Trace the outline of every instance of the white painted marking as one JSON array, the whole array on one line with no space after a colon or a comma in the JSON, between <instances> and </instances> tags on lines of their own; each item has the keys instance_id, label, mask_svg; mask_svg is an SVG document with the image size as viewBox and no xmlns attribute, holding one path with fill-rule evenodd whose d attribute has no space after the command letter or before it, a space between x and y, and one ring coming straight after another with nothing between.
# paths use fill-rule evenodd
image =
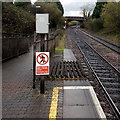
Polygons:
<instances>
[{"instance_id":1,"label":"white painted marking","mask_svg":"<svg viewBox=\"0 0 120 120\"><path fill-rule=\"evenodd\" d=\"M90 86L64 86L64 89L92 89L94 87Z\"/></svg>"},{"instance_id":2,"label":"white painted marking","mask_svg":"<svg viewBox=\"0 0 120 120\"><path fill-rule=\"evenodd\" d=\"M96 108L96 110L98 114L100 117L101 118L105 118L106 120L106 117L100 104L98 99L92 86L64 86L64 88L65 90L72 89L74 90L79 89L83 90L88 89L90 92L90 94L93 100L94 104Z\"/></svg>"}]
</instances>

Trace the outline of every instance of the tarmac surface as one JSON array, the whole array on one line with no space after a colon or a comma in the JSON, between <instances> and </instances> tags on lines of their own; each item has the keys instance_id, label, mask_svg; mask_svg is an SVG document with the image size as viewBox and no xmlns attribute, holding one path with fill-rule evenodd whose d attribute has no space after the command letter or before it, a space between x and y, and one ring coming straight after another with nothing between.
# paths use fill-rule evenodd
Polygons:
<instances>
[{"instance_id":1,"label":"tarmac surface","mask_svg":"<svg viewBox=\"0 0 120 120\"><path fill-rule=\"evenodd\" d=\"M30 51L30 52L13 59L10 60L4 63L3 62L2 77L2 101L2 117L5 118L47 118L49 117L49 113L52 97L53 88L56 87L63 87L63 82L61 81L46 81L45 84L45 94L43 95L40 94L39 85L39 80L37 80L36 87L36 89L32 89L32 51ZM58 99L59 101L57 115L58 119L60 117L61 119L62 115L62 105L63 93L60 89L59 93L59 97Z\"/></svg>"}]
</instances>

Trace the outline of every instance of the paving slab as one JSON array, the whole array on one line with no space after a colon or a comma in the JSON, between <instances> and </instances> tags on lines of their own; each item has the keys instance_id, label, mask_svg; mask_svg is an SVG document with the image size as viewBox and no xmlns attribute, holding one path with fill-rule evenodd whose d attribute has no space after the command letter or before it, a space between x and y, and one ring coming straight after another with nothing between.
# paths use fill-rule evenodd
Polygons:
<instances>
[{"instance_id":1,"label":"paving slab","mask_svg":"<svg viewBox=\"0 0 120 120\"><path fill-rule=\"evenodd\" d=\"M93 88L92 86L64 86L64 92L63 109L63 118L106 118L106 117L103 111L97 98Z\"/></svg>"},{"instance_id":2,"label":"paving slab","mask_svg":"<svg viewBox=\"0 0 120 120\"><path fill-rule=\"evenodd\" d=\"M63 108L64 112L63 110L63 118L75 118L73 119L78 118L97 118L93 116L95 116L93 112L92 110L91 112L91 107L89 106L80 106L82 107L76 106L71 106L73 107L69 106L67 106Z\"/></svg>"},{"instance_id":3,"label":"paving slab","mask_svg":"<svg viewBox=\"0 0 120 120\"><path fill-rule=\"evenodd\" d=\"M64 80L64 86L91 86L88 80Z\"/></svg>"},{"instance_id":4,"label":"paving slab","mask_svg":"<svg viewBox=\"0 0 120 120\"><path fill-rule=\"evenodd\" d=\"M67 61L76 61L76 59L71 49L64 49L64 59L62 60Z\"/></svg>"},{"instance_id":5,"label":"paving slab","mask_svg":"<svg viewBox=\"0 0 120 120\"><path fill-rule=\"evenodd\" d=\"M2 72L2 114L3 120L6 118L6 119L10 118L12 120L16 120L20 118L23 119L27 120L27 118L33 120L33 118L37 118L43 120L42 118L47 119L49 115L52 98L53 90L55 87L63 87L63 80L61 81L51 81L49 80L45 81L45 94L43 95L40 94L40 90L39 81L37 78L36 83L36 89L32 89L32 80L33 76L32 71L32 62L33 54L32 50L28 53L27 53L15 58L3 63ZM63 90L59 90L58 95L59 93L58 102L57 117L62 118L62 114L63 110L62 111L63 99Z\"/></svg>"}]
</instances>

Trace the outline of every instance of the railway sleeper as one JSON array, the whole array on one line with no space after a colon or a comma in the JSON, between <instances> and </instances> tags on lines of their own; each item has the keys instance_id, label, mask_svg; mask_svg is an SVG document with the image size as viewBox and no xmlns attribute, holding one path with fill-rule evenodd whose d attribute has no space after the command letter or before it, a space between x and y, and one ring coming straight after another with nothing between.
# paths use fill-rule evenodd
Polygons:
<instances>
[{"instance_id":1,"label":"railway sleeper","mask_svg":"<svg viewBox=\"0 0 120 120\"><path fill-rule=\"evenodd\" d=\"M119 103L120 101L120 99L119 94L114 94L116 93L112 94L109 94L113 101L117 103Z\"/></svg>"},{"instance_id":2,"label":"railway sleeper","mask_svg":"<svg viewBox=\"0 0 120 120\"><path fill-rule=\"evenodd\" d=\"M119 102L115 102L115 104L119 110L120 112L120 102L118 103Z\"/></svg>"},{"instance_id":3,"label":"railway sleeper","mask_svg":"<svg viewBox=\"0 0 120 120\"><path fill-rule=\"evenodd\" d=\"M111 75L108 73L96 73L98 77L102 79L106 78L110 79L108 78L111 78L115 79L113 75L111 73ZM103 77L105 78L102 78Z\"/></svg>"},{"instance_id":4,"label":"railway sleeper","mask_svg":"<svg viewBox=\"0 0 120 120\"><path fill-rule=\"evenodd\" d=\"M110 85L114 83L118 83L118 81L114 78L103 78L105 79L101 78L100 77L101 82L106 83L106 82L110 84Z\"/></svg>"},{"instance_id":5,"label":"railway sleeper","mask_svg":"<svg viewBox=\"0 0 120 120\"><path fill-rule=\"evenodd\" d=\"M99 70L96 69L95 72L100 73L102 73L106 74L110 73L109 70L101 70L103 69Z\"/></svg>"},{"instance_id":6,"label":"railway sleeper","mask_svg":"<svg viewBox=\"0 0 120 120\"><path fill-rule=\"evenodd\" d=\"M93 68L96 67L105 68L105 66L97 63L93 64L95 63L91 63Z\"/></svg>"},{"instance_id":7,"label":"railway sleeper","mask_svg":"<svg viewBox=\"0 0 120 120\"><path fill-rule=\"evenodd\" d=\"M107 93L113 94L114 94L114 93L119 95L120 94L120 90L116 89L118 88L113 88L109 89L111 88L107 88L105 89L109 92Z\"/></svg>"},{"instance_id":8,"label":"railway sleeper","mask_svg":"<svg viewBox=\"0 0 120 120\"><path fill-rule=\"evenodd\" d=\"M105 70L106 72L106 68L105 67L101 67L96 66L92 67L94 70ZM108 68L107 71L110 71Z\"/></svg>"},{"instance_id":9,"label":"railway sleeper","mask_svg":"<svg viewBox=\"0 0 120 120\"><path fill-rule=\"evenodd\" d=\"M111 83L107 81L107 82L102 83L108 88L114 87L115 88L120 88L120 83Z\"/></svg>"}]
</instances>

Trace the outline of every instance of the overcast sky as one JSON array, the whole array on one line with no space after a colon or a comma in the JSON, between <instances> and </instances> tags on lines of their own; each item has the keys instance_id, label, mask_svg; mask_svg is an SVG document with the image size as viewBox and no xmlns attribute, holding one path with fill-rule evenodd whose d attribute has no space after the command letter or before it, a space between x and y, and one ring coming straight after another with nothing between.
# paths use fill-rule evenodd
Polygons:
<instances>
[{"instance_id":1,"label":"overcast sky","mask_svg":"<svg viewBox=\"0 0 120 120\"><path fill-rule=\"evenodd\" d=\"M86 4L93 4L93 6L95 6L95 2L98 0L60 0L61 4L62 3L64 10L64 16L82 16L81 9L82 6ZM30 0L33 1L37 1L35 0Z\"/></svg>"},{"instance_id":2,"label":"overcast sky","mask_svg":"<svg viewBox=\"0 0 120 120\"><path fill-rule=\"evenodd\" d=\"M92 4L92 6L95 6L95 2L98 0L60 0L64 8L64 16L82 16L81 7L85 5L86 4Z\"/></svg>"}]
</instances>

